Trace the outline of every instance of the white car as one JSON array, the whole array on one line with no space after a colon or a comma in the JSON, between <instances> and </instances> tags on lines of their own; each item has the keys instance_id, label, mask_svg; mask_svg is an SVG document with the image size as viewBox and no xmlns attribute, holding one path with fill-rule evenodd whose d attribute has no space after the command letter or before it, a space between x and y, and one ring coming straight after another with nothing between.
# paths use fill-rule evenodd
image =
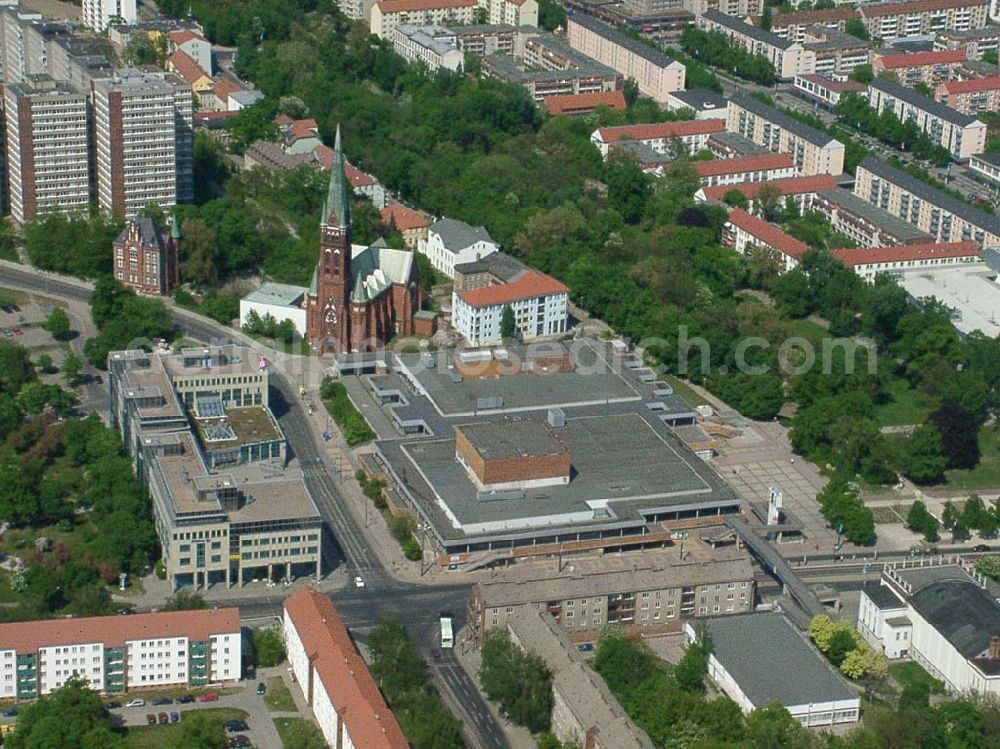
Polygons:
<instances>
[{"instance_id":1,"label":"white car","mask_svg":"<svg viewBox=\"0 0 1000 749\"><path fill-rule=\"evenodd\" d=\"M144 707L146 703L144 699L134 699L125 704L125 708L140 707Z\"/></svg>"},{"instance_id":2,"label":"white car","mask_svg":"<svg viewBox=\"0 0 1000 749\"><path fill-rule=\"evenodd\" d=\"M365 588L365 582L361 576L354 576L354 583L356 588Z\"/></svg>"}]
</instances>

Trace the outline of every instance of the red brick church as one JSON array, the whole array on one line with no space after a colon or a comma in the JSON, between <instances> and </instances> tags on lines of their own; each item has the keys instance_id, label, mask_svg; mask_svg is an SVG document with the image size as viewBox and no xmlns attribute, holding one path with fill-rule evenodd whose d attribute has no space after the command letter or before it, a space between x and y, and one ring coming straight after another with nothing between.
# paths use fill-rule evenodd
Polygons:
<instances>
[{"instance_id":1,"label":"red brick church","mask_svg":"<svg viewBox=\"0 0 1000 749\"><path fill-rule=\"evenodd\" d=\"M409 335L414 333L414 313L420 309L421 301L413 252L388 248L381 240L370 246L351 245L350 195L347 184L340 132L338 126L329 186L320 227L320 255L307 295L307 337L311 344L322 351L343 352L364 352L378 349L395 335Z\"/></svg>"}]
</instances>

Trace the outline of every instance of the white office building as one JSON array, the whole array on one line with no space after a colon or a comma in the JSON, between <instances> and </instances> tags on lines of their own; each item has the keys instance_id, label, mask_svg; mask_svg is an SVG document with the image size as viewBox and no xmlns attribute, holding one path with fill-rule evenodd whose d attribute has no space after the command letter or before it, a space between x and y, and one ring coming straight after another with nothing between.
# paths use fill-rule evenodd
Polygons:
<instances>
[{"instance_id":1,"label":"white office building","mask_svg":"<svg viewBox=\"0 0 1000 749\"><path fill-rule=\"evenodd\" d=\"M455 32L442 26L415 26L404 24L392 29L388 34L395 51L407 60L424 63L430 72L442 68L456 72L460 70L464 61L464 54L458 49Z\"/></svg>"}]
</instances>

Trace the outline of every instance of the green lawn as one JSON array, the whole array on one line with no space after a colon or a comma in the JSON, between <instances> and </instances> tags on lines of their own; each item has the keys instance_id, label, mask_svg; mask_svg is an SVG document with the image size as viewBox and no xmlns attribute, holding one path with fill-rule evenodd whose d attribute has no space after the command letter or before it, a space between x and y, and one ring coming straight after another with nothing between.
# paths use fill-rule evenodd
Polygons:
<instances>
[{"instance_id":1,"label":"green lawn","mask_svg":"<svg viewBox=\"0 0 1000 749\"><path fill-rule=\"evenodd\" d=\"M921 395L909 386L909 382L901 377L890 381L887 389L890 399L886 402L876 406L875 417L880 426L898 426L923 423L926 419L928 413L928 409Z\"/></svg>"},{"instance_id":2,"label":"green lawn","mask_svg":"<svg viewBox=\"0 0 1000 749\"><path fill-rule=\"evenodd\" d=\"M273 677L267 681L267 691L264 697L264 701L271 712L295 712L297 708L289 690L285 685L283 679L280 677Z\"/></svg>"},{"instance_id":3,"label":"green lawn","mask_svg":"<svg viewBox=\"0 0 1000 749\"><path fill-rule=\"evenodd\" d=\"M300 747L324 747L326 744L321 732L317 726L310 721L302 718L278 718L273 721L285 748L293 746Z\"/></svg>"},{"instance_id":4,"label":"green lawn","mask_svg":"<svg viewBox=\"0 0 1000 749\"><path fill-rule=\"evenodd\" d=\"M198 712L220 723L235 719L245 719L248 715L244 711L232 708L210 708L202 710L181 712L181 723L164 725L131 727L126 730L126 746L130 749L161 749L169 745L170 740L180 729L181 724L190 713ZM167 707L148 708L149 712L170 712L178 707L166 706Z\"/></svg>"},{"instance_id":5,"label":"green lawn","mask_svg":"<svg viewBox=\"0 0 1000 749\"><path fill-rule=\"evenodd\" d=\"M916 662L909 661L892 664L889 667L891 676L904 688L910 684L926 683L929 687L932 694L945 694L944 683L934 678Z\"/></svg>"},{"instance_id":6,"label":"green lawn","mask_svg":"<svg viewBox=\"0 0 1000 749\"><path fill-rule=\"evenodd\" d=\"M995 489L1000 483L1000 436L993 426L983 426L979 432L979 444L981 455L980 463L973 469L952 470L946 471L946 484L949 488L969 490Z\"/></svg>"},{"instance_id":7,"label":"green lawn","mask_svg":"<svg viewBox=\"0 0 1000 749\"><path fill-rule=\"evenodd\" d=\"M700 405L710 405L706 399L701 396L682 380L673 375L667 374L662 374L660 379L672 386L676 395L680 396L692 407Z\"/></svg>"},{"instance_id":8,"label":"green lawn","mask_svg":"<svg viewBox=\"0 0 1000 749\"><path fill-rule=\"evenodd\" d=\"M804 338L810 342L816 349L818 354L822 349L822 339L831 337L829 331L816 323L806 319L798 319L791 322L791 331L792 335Z\"/></svg>"}]
</instances>

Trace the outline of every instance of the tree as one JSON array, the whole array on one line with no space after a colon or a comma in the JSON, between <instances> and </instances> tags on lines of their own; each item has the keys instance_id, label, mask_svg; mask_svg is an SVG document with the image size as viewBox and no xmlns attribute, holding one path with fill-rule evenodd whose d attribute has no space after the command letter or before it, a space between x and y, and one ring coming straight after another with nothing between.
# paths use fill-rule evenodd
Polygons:
<instances>
[{"instance_id":1,"label":"tree","mask_svg":"<svg viewBox=\"0 0 1000 749\"><path fill-rule=\"evenodd\" d=\"M942 509L942 524L945 529L950 530L954 527L955 523L959 520L960 514L956 507L950 500L946 500Z\"/></svg>"},{"instance_id":2,"label":"tree","mask_svg":"<svg viewBox=\"0 0 1000 749\"><path fill-rule=\"evenodd\" d=\"M701 626L699 634L699 641L690 644L674 670L674 677L680 687L686 691L696 693L704 693L705 689L704 681L708 672L708 661L711 650L711 643L705 628Z\"/></svg>"},{"instance_id":3,"label":"tree","mask_svg":"<svg viewBox=\"0 0 1000 749\"><path fill-rule=\"evenodd\" d=\"M934 542L939 539L938 526L938 521L931 515L923 501L917 500L911 506L907 516L906 524L909 529L917 533L921 533L927 541Z\"/></svg>"},{"instance_id":4,"label":"tree","mask_svg":"<svg viewBox=\"0 0 1000 749\"><path fill-rule=\"evenodd\" d=\"M745 210L749 210L750 201L740 189L732 188L725 193L722 201L731 207Z\"/></svg>"},{"instance_id":5,"label":"tree","mask_svg":"<svg viewBox=\"0 0 1000 749\"><path fill-rule=\"evenodd\" d=\"M857 647L846 654L840 665L841 672L847 677L857 680L868 677L879 679L885 677L888 673L888 665L884 656L874 650L866 644L859 642Z\"/></svg>"},{"instance_id":6,"label":"tree","mask_svg":"<svg viewBox=\"0 0 1000 749\"><path fill-rule=\"evenodd\" d=\"M54 369L52 357L48 353L43 353L36 356L35 364L38 370L43 373L51 373Z\"/></svg>"},{"instance_id":7,"label":"tree","mask_svg":"<svg viewBox=\"0 0 1000 749\"><path fill-rule=\"evenodd\" d=\"M904 444L903 471L906 476L917 484L933 484L943 479L946 460L942 453L942 442L941 435L936 426L930 423L925 423L917 428Z\"/></svg>"},{"instance_id":8,"label":"tree","mask_svg":"<svg viewBox=\"0 0 1000 749\"><path fill-rule=\"evenodd\" d=\"M220 749L226 746L227 740L225 728L222 721L203 714L198 711L187 711L182 722L178 726L176 732L170 737L168 745L169 749Z\"/></svg>"},{"instance_id":9,"label":"tree","mask_svg":"<svg viewBox=\"0 0 1000 749\"><path fill-rule=\"evenodd\" d=\"M82 681L72 678L60 688L21 709L14 732L5 737L4 745L6 749L122 749L125 745L123 738L112 730L108 714L104 709L100 695L86 686ZM212 749L218 749L224 745L221 741Z\"/></svg>"},{"instance_id":10,"label":"tree","mask_svg":"<svg viewBox=\"0 0 1000 749\"><path fill-rule=\"evenodd\" d=\"M859 18L850 18L846 23L844 29L846 33L864 41L870 41L871 38L863 21Z\"/></svg>"},{"instance_id":11,"label":"tree","mask_svg":"<svg viewBox=\"0 0 1000 749\"><path fill-rule=\"evenodd\" d=\"M977 572L1000 583L1000 556L992 556L983 556L978 558L975 563L975 568Z\"/></svg>"},{"instance_id":12,"label":"tree","mask_svg":"<svg viewBox=\"0 0 1000 749\"><path fill-rule=\"evenodd\" d=\"M971 469L978 464L980 457L978 435L979 423L973 414L955 402L949 401L944 403L928 416L928 421L937 427L941 441L941 453L945 459L947 468Z\"/></svg>"},{"instance_id":13,"label":"tree","mask_svg":"<svg viewBox=\"0 0 1000 749\"><path fill-rule=\"evenodd\" d=\"M778 702L774 702L762 709L755 710L747 717L747 735L749 746L753 749L782 749L786 747L796 747L806 731L799 722L795 720L784 706Z\"/></svg>"},{"instance_id":14,"label":"tree","mask_svg":"<svg viewBox=\"0 0 1000 749\"><path fill-rule=\"evenodd\" d=\"M286 655L284 644L279 630L275 627L253 629L253 644L257 665L263 667L272 667L281 663Z\"/></svg>"},{"instance_id":15,"label":"tree","mask_svg":"<svg viewBox=\"0 0 1000 749\"><path fill-rule=\"evenodd\" d=\"M639 98L639 90L637 82L633 78L629 77L623 82L623 94L628 107L633 107Z\"/></svg>"},{"instance_id":16,"label":"tree","mask_svg":"<svg viewBox=\"0 0 1000 749\"><path fill-rule=\"evenodd\" d=\"M292 719L282 731L283 749L326 749L327 745L324 736L318 727L304 719Z\"/></svg>"},{"instance_id":17,"label":"tree","mask_svg":"<svg viewBox=\"0 0 1000 749\"><path fill-rule=\"evenodd\" d=\"M634 224L640 220L651 192L650 177L641 168L637 161L616 150L609 158L605 177L609 205L616 209L627 223Z\"/></svg>"},{"instance_id":18,"label":"tree","mask_svg":"<svg viewBox=\"0 0 1000 749\"><path fill-rule=\"evenodd\" d=\"M551 673L537 654L524 651L512 642L506 630L492 630L485 635L481 651L482 659L479 674L484 693L492 700L498 702L503 710L515 722L534 732L548 730L552 706Z\"/></svg>"},{"instance_id":19,"label":"tree","mask_svg":"<svg viewBox=\"0 0 1000 749\"><path fill-rule=\"evenodd\" d=\"M75 387L77 383L83 366L83 362L76 354L71 352L66 357L62 366L62 372L69 387Z\"/></svg>"},{"instance_id":20,"label":"tree","mask_svg":"<svg viewBox=\"0 0 1000 749\"><path fill-rule=\"evenodd\" d=\"M69 333L71 328L71 324L67 313L60 307L54 307L47 317L44 324L45 329L57 340L63 340Z\"/></svg>"},{"instance_id":21,"label":"tree","mask_svg":"<svg viewBox=\"0 0 1000 749\"><path fill-rule=\"evenodd\" d=\"M515 338L517 333L516 319L512 307L508 304L503 307L501 315L500 328L500 335L502 340L509 340Z\"/></svg>"},{"instance_id":22,"label":"tree","mask_svg":"<svg viewBox=\"0 0 1000 749\"><path fill-rule=\"evenodd\" d=\"M197 284L210 285L214 284L218 277L218 270L215 259L218 244L216 234L202 219L192 218L183 222L182 233L184 240L181 245L184 258L181 263L181 270L182 276L186 281Z\"/></svg>"},{"instance_id":23,"label":"tree","mask_svg":"<svg viewBox=\"0 0 1000 749\"><path fill-rule=\"evenodd\" d=\"M173 611L198 610L207 608L207 604L204 598L199 594L182 589L176 592L161 608L162 611Z\"/></svg>"}]
</instances>

